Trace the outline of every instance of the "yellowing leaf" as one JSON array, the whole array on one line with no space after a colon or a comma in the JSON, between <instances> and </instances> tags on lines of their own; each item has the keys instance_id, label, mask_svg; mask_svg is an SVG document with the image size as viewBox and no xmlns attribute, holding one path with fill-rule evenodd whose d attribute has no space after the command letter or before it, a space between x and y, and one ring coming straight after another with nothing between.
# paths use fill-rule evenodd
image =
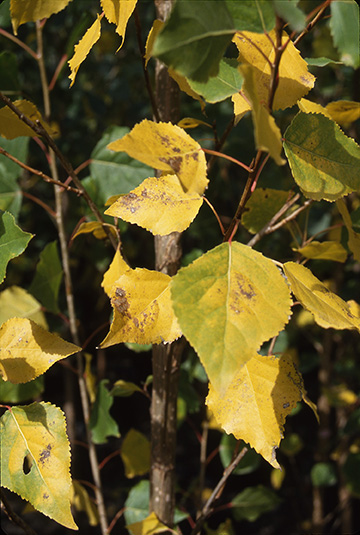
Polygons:
<instances>
[{"instance_id":1,"label":"yellowing leaf","mask_svg":"<svg viewBox=\"0 0 360 535\"><path fill-rule=\"evenodd\" d=\"M108 269L104 274L103 279L101 285L104 289L105 292L110 298L111 294L111 290L115 282L130 268L121 255L120 251L117 250L111 263Z\"/></svg>"},{"instance_id":2,"label":"yellowing leaf","mask_svg":"<svg viewBox=\"0 0 360 535\"><path fill-rule=\"evenodd\" d=\"M251 105L249 101L242 93L243 92L239 92L232 95L231 99L234 105L235 124L237 124L245 114L246 113L251 110Z\"/></svg>"},{"instance_id":3,"label":"yellowing leaf","mask_svg":"<svg viewBox=\"0 0 360 535\"><path fill-rule=\"evenodd\" d=\"M105 347L124 342L129 342L142 344L167 342L171 342L180 336L181 332L172 308L169 289L170 277L162 273L145 269L129 270L120 277L112 289L112 297L111 301L114 308L114 316L110 331L100 346Z\"/></svg>"},{"instance_id":4,"label":"yellowing leaf","mask_svg":"<svg viewBox=\"0 0 360 535\"><path fill-rule=\"evenodd\" d=\"M66 433L65 417L62 411L49 403L33 403L28 406L17 406L5 412L0 419L1 435L1 485L16 493L29 502L36 509L67 528L74 530L78 529L73 519L70 508L71 487L70 466L70 448ZM29 472L24 471L24 464L26 458L28 462Z\"/></svg>"},{"instance_id":5,"label":"yellowing leaf","mask_svg":"<svg viewBox=\"0 0 360 535\"><path fill-rule=\"evenodd\" d=\"M330 119L332 119L332 117L328 110L324 107L317 103L316 103L304 98L302 98L298 103L299 108L301 112L308 113L320 113L329 118Z\"/></svg>"},{"instance_id":6,"label":"yellowing leaf","mask_svg":"<svg viewBox=\"0 0 360 535\"><path fill-rule=\"evenodd\" d=\"M17 30L20 25L29 22L34 22L41 19L48 18L53 14L57 13L66 7L71 0L11 0L10 6L12 23L14 34L17 35Z\"/></svg>"},{"instance_id":7,"label":"yellowing leaf","mask_svg":"<svg viewBox=\"0 0 360 535\"><path fill-rule=\"evenodd\" d=\"M74 48L74 55L68 62L71 72L69 76L71 82L70 87L74 84L75 78L79 68L81 64L86 58L91 49L95 43L99 40L101 33L101 22L102 15L97 15L97 19L87 31L79 42Z\"/></svg>"},{"instance_id":8,"label":"yellowing leaf","mask_svg":"<svg viewBox=\"0 0 360 535\"><path fill-rule=\"evenodd\" d=\"M136 6L137 0L101 0L101 5L103 9L105 15L109 22L116 24L116 31L122 38L121 46L117 49L120 50L124 42L126 29L128 21Z\"/></svg>"},{"instance_id":9,"label":"yellowing leaf","mask_svg":"<svg viewBox=\"0 0 360 535\"><path fill-rule=\"evenodd\" d=\"M244 77L243 91L251 102L252 106L252 116L254 125L256 148L268 152L278 165L282 165L287 162L280 156L282 149L282 138L280 130L277 126L274 119L269 112L265 104L263 103L258 91L257 80L257 71L253 66L247 65L241 65L240 70Z\"/></svg>"},{"instance_id":10,"label":"yellowing leaf","mask_svg":"<svg viewBox=\"0 0 360 535\"><path fill-rule=\"evenodd\" d=\"M360 117L360 104L359 102L339 100L327 104L326 109L329 114L334 121L341 125L346 125L359 119Z\"/></svg>"},{"instance_id":11,"label":"yellowing leaf","mask_svg":"<svg viewBox=\"0 0 360 535\"><path fill-rule=\"evenodd\" d=\"M75 233L73 234L72 239L74 239L80 235L85 234L92 233L95 238L103 240L107 238L107 234L104 230L103 225L98 221L92 221L90 222L83 222L79 227ZM114 228L109 226L111 233L115 234Z\"/></svg>"},{"instance_id":12,"label":"yellowing leaf","mask_svg":"<svg viewBox=\"0 0 360 535\"><path fill-rule=\"evenodd\" d=\"M25 318L11 318L0 327L0 373L5 381L10 381L16 384L29 382L42 374L56 362L72 354L81 350L81 348L71 343L64 341L60 337L45 330L30 320Z\"/></svg>"},{"instance_id":13,"label":"yellowing leaf","mask_svg":"<svg viewBox=\"0 0 360 535\"><path fill-rule=\"evenodd\" d=\"M28 126L9 108L6 106L0 109L0 135L7 139L13 139L20 136L35 137L37 134ZM25 100L15 100L13 103L23 114L34 122L38 120L42 122L42 124L49 134L53 136L54 131L43 119L37 108L32 102Z\"/></svg>"},{"instance_id":14,"label":"yellowing leaf","mask_svg":"<svg viewBox=\"0 0 360 535\"><path fill-rule=\"evenodd\" d=\"M25 317L32 320L45 329L47 329L47 324L44 313L43 313L41 304L30 294L25 290L17 286L11 286L0 293L0 325L9 319L15 317Z\"/></svg>"},{"instance_id":15,"label":"yellowing leaf","mask_svg":"<svg viewBox=\"0 0 360 535\"><path fill-rule=\"evenodd\" d=\"M221 393L210 383L209 392L206 402L218 422L226 432L234 434L235 438L244 440L259 453L275 468L280 468L276 458L276 451L283 436L283 430L286 417L301 399L303 394L303 384L301 376L294 366L292 359L285 356L278 358L271 356L255 355L240 369L235 374L225 391Z\"/></svg>"},{"instance_id":16,"label":"yellowing leaf","mask_svg":"<svg viewBox=\"0 0 360 535\"><path fill-rule=\"evenodd\" d=\"M132 535L154 535L157 533L173 531L169 529L169 527L159 521L155 513L153 512L144 519L138 522L133 523L126 526L126 527Z\"/></svg>"},{"instance_id":17,"label":"yellowing leaf","mask_svg":"<svg viewBox=\"0 0 360 535\"><path fill-rule=\"evenodd\" d=\"M89 523L91 526L95 526L99 524L99 514L96 506L94 502L90 498L86 488L77 481L73 481L73 495L71 501L77 511L84 511L88 518Z\"/></svg>"},{"instance_id":18,"label":"yellowing leaf","mask_svg":"<svg viewBox=\"0 0 360 535\"><path fill-rule=\"evenodd\" d=\"M135 125L131 132L120 139L109 144L108 148L115 151L123 151L137 160L159 170L175 173L178 177L186 193L196 193L202 195L208 183L206 175L206 161L205 156L199 144L194 140L183 130L179 127L170 123L157 123L144 119L141 123Z\"/></svg>"},{"instance_id":19,"label":"yellowing leaf","mask_svg":"<svg viewBox=\"0 0 360 535\"><path fill-rule=\"evenodd\" d=\"M241 222L246 229L253 234L255 234L261 230L283 206L289 198L289 192L281 190L277 190L268 188L256 188L249 200L247 204L247 210L242 214Z\"/></svg>"},{"instance_id":20,"label":"yellowing leaf","mask_svg":"<svg viewBox=\"0 0 360 535\"><path fill-rule=\"evenodd\" d=\"M353 300L348 300L347 303L349 307L352 314L357 317L360 318L360 304Z\"/></svg>"},{"instance_id":21,"label":"yellowing leaf","mask_svg":"<svg viewBox=\"0 0 360 535\"><path fill-rule=\"evenodd\" d=\"M152 56L152 49L157 36L162 28L164 24L164 22L158 19L155 19L152 28L151 28L146 41L145 50L145 67L147 67L148 62Z\"/></svg>"},{"instance_id":22,"label":"yellowing leaf","mask_svg":"<svg viewBox=\"0 0 360 535\"><path fill-rule=\"evenodd\" d=\"M125 437L121 447L121 452L120 452L125 468L125 476L128 478L134 478L134 477L146 474L150 469L150 442L143 434L131 428Z\"/></svg>"},{"instance_id":23,"label":"yellowing leaf","mask_svg":"<svg viewBox=\"0 0 360 535\"><path fill-rule=\"evenodd\" d=\"M315 259L331 260L339 262L345 262L347 258L347 252L344 248L339 242L333 241L329 241L319 242L314 240L307 245L303 247L296 250L300 253L306 258Z\"/></svg>"},{"instance_id":24,"label":"yellowing leaf","mask_svg":"<svg viewBox=\"0 0 360 535\"><path fill-rule=\"evenodd\" d=\"M203 198L197 192L185 193L177 175L166 175L158 178L155 177L144 180L141 185L128 194L120 196L115 203L106 210L105 214L120 218L128 222L136 224L148 230L155 235L167 235L174 231L181 232L187 228L196 216L203 202Z\"/></svg>"},{"instance_id":25,"label":"yellowing leaf","mask_svg":"<svg viewBox=\"0 0 360 535\"><path fill-rule=\"evenodd\" d=\"M314 85L315 81L315 77L308 71L307 63L301 58L300 53L290 40L281 58L279 68L279 83L275 93L273 105L273 109L284 109L292 106L301 98L307 94ZM260 102L268 103L269 97L270 75L270 66L265 57L274 62L274 50L269 38L276 43L276 38L275 29L267 35L263 33L257 33L245 31L237 32L233 39L239 51L239 61L253 66L255 70L255 84L257 88ZM289 38L285 31L282 38L282 43L287 42ZM264 53L262 55L259 49Z\"/></svg>"},{"instance_id":26,"label":"yellowing leaf","mask_svg":"<svg viewBox=\"0 0 360 535\"><path fill-rule=\"evenodd\" d=\"M194 99L199 101L201 108L202 112L205 108L205 103L203 99L197 92L192 89L188 81L185 76L182 75L176 71L170 68L168 68L168 72L171 77L175 80L181 90Z\"/></svg>"},{"instance_id":27,"label":"yellowing leaf","mask_svg":"<svg viewBox=\"0 0 360 535\"><path fill-rule=\"evenodd\" d=\"M354 231L352 227L352 221L345 202L342 198L337 201L337 206L340 213L342 217L348 232L348 246L357 261L360 262L360 234Z\"/></svg>"},{"instance_id":28,"label":"yellowing leaf","mask_svg":"<svg viewBox=\"0 0 360 535\"><path fill-rule=\"evenodd\" d=\"M338 296L332 292L305 267L299 264L292 262L286 262L283 267L286 276L291 286L292 291L303 306L312 313L317 324L324 328L347 329L356 329L360 330L360 319L353 315L347 303Z\"/></svg>"},{"instance_id":29,"label":"yellowing leaf","mask_svg":"<svg viewBox=\"0 0 360 535\"><path fill-rule=\"evenodd\" d=\"M198 119L187 117L182 119L177 123L179 127L180 127L184 129L189 129L194 128L200 125L203 125L207 127L212 128L210 124Z\"/></svg>"},{"instance_id":30,"label":"yellowing leaf","mask_svg":"<svg viewBox=\"0 0 360 535\"><path fill-rule=\"evenodd\" d=\"M231 382L235 372L250 359L264 341L277 334L288 321L290 313L290 292L284 279L272 261L253 249L237 242L224 243L206 253L188 266L180 270L171 283L171 292L174 310L182 331L199 356L210 380L217 391L222 394Z\"/></svg>"}]
</instances>

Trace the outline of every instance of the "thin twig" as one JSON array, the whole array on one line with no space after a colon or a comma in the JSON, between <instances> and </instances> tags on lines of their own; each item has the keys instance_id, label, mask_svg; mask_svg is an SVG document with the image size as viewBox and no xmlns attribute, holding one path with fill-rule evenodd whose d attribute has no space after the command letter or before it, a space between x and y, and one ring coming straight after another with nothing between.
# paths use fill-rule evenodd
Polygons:
<instances>
[{"instance_id":1,"label":"thin twig","mask_svg":"<svg viewBox=\"0 0 360 535\"><path fill-rule=\"evenodd\" d=\"M201 150L206 153L209 154L214 155L218 157L226 159L230 161L243 168L249 172L251 171L251 168L242 162L230 156L214 150L202 148Z\"/></svg>"},{"instance_id":2,"label":"thin twig","mask_svg":"<svg viewBox=\"0 0 360 535\"><path fill-rule=\"evenodd\" d=\"M332 0L326 0L321 8L316 15L312 20L306 27L293 42L294 46L297 46L300 41L302 40L305 35L309 33L318 22L325 16L325 12L327 8L330 4Z\"/></svg>"},{"instance_id":3,"label":"thin twig","mask_svg":"<svg viewBox=\"0 0 360 535\"><path fill-rule=\"evenodd\" d=\"M0 28L0 35L2 35L8 39L13 41L14 42L28 53L36 60L38 59L37 54L27 45L15 36L11 34L2 28Z\"/></svg>"},{"instance_id":4,"label":"thin twig","mask_svg":"<svg viewBox=\"0 0 360 535\"><path fill-rule=\"evenodd\" d=\"M214 214L217 220L221 230L223 236L225 234L225 230L220 219L220 218L215 209L210 202L204 195L203 198L205 202L206 202Z\"/></svg>"}]
</instances>

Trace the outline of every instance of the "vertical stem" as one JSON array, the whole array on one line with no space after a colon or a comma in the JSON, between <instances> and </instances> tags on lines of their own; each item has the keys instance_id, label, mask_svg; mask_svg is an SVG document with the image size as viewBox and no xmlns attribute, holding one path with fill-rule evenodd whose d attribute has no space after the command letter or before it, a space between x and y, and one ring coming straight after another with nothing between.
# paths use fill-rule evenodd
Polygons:
<instances>
[{"instance_id":1,"label":"vertical stem","mask_svg":"<svg viewBox=\"0 0 360 535\"><path fill-rule=\"evenodd\" d=\"M63 204L62 200L63 190L58 186L54 186L56 213L56 221L58 230L65 283L65 288L71 336L76 345L80 345L80 340L77 325L70 265L64 221ZM82 355L79 353L77 357L78 378L82 408L86 425L87 439L89 447L89 457L93 479L95 484L95 493L99 516L102 535L107 535L108 529L105 505L101 485L100 474L95 446L91 438L91 434L87 424L90 417L90 409L84 377L84 369ZM38 48L38 52L37 56L43 95L45 118L49 120L51 112L51 108L49 91L46 74L43 52L42 25L38 20L36 23L36 29ZM52 178L59 181L58 172L55 155L52 149L49 148L49 162ZM73 409L67 412L67 417L74 418ZM69 428L71 429L75 424L70 424Z\"/></svg>"},{"instance_id":2,"label":"vertical stem","mask_svg":"<svg viewBox=\"0 0 360 535\"><path fill-rule=\"evenodd\" d=\"M160 520L168 526L172 527L175 505L175 467L177 398L179 373L181 356L185 341L181 339L171 344L154 345L152 358L153 368L153 381L151 411L151 455L150 492L150 510L154 511ZM176 122L179 117L179 91L176 83L169 77L166 67L157 60L156 69L156 102L159 120ZM181 256L180 233L174 232L167 236L155 236L155 261L156 269L171 276L175 274L178 268ZM158 19L165 20L169 15L172 5L172 0L154 0Z\"/></svg>"}]
</instances>

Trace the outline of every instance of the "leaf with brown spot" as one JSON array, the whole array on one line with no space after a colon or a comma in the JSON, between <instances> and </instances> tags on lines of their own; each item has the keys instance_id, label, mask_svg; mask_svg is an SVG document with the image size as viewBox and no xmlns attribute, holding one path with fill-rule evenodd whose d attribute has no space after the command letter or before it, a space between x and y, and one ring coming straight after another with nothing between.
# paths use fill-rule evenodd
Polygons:
<instances>
[{"instance_id":1,"label":"leaf with brown spot","mask_svg":"<svg viewBox=\"0 0 360 535\"><path fill-rule=\"evenodd\" d=\"M181 232L187 228L196 216L203 202L203 198L197 192L189 193L185 193L179 180L176 175L166 175L158 178L154 177L144 180L142 184L126 195L121 195L111 207L106 210L105 214L120 218L128 222L137 224L142 227L148 230L155 235L166 235L176 231Z\"/></svg>"},{"instance_id":2,"label":"leaf with brown spot","mask_svg":"<svg viewBox=\"0 0 360 535\"><path fill-rule=\"evenodd\" d=\"M167 342L171 342L182 335L172 308L169 289L170 277L162 273L145 269L136 269L125 272L116 282L113 286L111 294L111 303L114 309L114 317L108 334L100 346L105 347L124 342L143 344Z\"/></svg>"}]
</instances>

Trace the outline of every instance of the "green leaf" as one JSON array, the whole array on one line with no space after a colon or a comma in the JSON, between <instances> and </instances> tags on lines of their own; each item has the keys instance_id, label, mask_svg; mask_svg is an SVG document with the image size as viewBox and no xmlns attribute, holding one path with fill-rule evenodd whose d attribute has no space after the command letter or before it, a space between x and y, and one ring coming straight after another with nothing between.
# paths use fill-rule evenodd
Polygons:
<instances>
[{"instance_id":1,"label":"green leaf","mask_svg":"<svg viewBox=\"0 0 360 535\"><path fill-rule=\"evenodd\" d=\"M56 314L59 312L58 299L59 290L63 274L56 241L48 243L40 254L40 258L37 266L35 275L31 284L29 290L42 304L47 310Z\"/></svg>"},{"instance_id":2,"label":"green leaf","mask_svg":"<svg viewBox=\"0 0 360 535\"><path fill-rule=\"evenodd\" d=\"M16 493L29 502L36 509L69 529L78 529L73 519L70 508L71 485L70 468L70 448L66 432L66 425L64 413L55 406L45 402L35 403L28 406L18 406L6 411L0 419L2 441L1 446L1 485ZM26 460L29 469L25 469Z\"/></svg>"},{"instance_id":3,"label":"green leaf","mask_svg":"<svg viewBox=\"0 0 360 535\"><path fill-rule=\"evenodd\" d=\"M114 195L126 194L139 185L142 181L153 173L153 169L121 152L114 152L106 147L111 142L121 138L129 132L129 129L124 127L110 126L104 133L102 137L95 147L91 154L90 176L83 180L83 184L89 192L96 204L102 208L110 197Z\"/></svg>"},{"instance_id":4,"label":"green leaf","mask_svg":"<svg viewBox=\"0 0 360 535\"><path fill-rule=\"evenodd\" d=\"M206 82L210 76L216 76L219 70L219 63L235 31L234 25L224 0L218 0L214 6L214 1L202 0L193 1L185 0L177 0L170 16L154 43L153 56L157 57L167 65L186 77L201 82Z\"/></svg>"},{"instance_id":5,"label":"green leaf","mask_svg":"<svg viewBox=\"0 0 360 535\"><path fill-rule=\"evenodd\" d=\"M29 144L29 137L20 137L10 140L0 137L0 146L10 154L15 157L23 163L26 163L27 158L28 154ZM22 169L15 163L5 156L0 154L0 161L4 168L5 168L7 177L15 180L20 177L22 173Z\"/></svg>"},{"instance_id":6,"label":"green leaf","mask_svg":"<svg viewBox=\"0 0 360 535\"><path fill-rule=\"evenodd\" d=\"M260 465L261 456L256 451L251 448L248 451L244 456L239 463L233 472L234 475L245 475L254 472ZM239 441L236 440L233 435L223 434L220 443L220 457L223 467L225 468L232 462L235 448ZM246 444L241 440L236 451L240 451Z\"/></svg>"},{"instance_id":7,"label":"green leaf","mask_svg":"<svg viewBox=\"0 0 360 535\"><path fill-rule=\"evenodd\" d=\"M251 196L247 204L247 211L245 211L242 217L241 222L246 229L253 234L255 234L262 229L281 208L285 204L290 194L286 191L276 190L268 188L257 188Z\"/></svg>"},{"instance_id":8,"label":"green leaf","mask_svg":"<svg viewBox=\"0 0 360 535\"><path fill-rule=\"evenodd\" d=\"M0 25L3 29L4 28L11 25L10 8L10 0L3 0L3 1L0 5Z\"/></svg>"},{"instance_id":9,"label":"green leaf","mask_svg":"<svg viewBox=\"0 0 360 535\"><path fill-rule=\"evenodd\" d=\"M355 69L360 66L359 39L360 41L359 22L359 5L353 0L331 1L330 7L331 11L330 28L334 43L341 55L341 61Z\"/></svg>"},{"instance_id":10,"label":"green leaf","mask_svg":"<svg viewBox=\"0 0 360 535\"><path fill-rule=\"evenodd\" d=\"M15 223L14 217L9 212L0 212L0 283L4 280L7 266L10 260L20 255L26 248L30 240L33 236L32 234L22 231Z\"/></svg>"},{"instance_id":11,"label":"green leaf","mask_svg":"<svg viewBox=\"0 0 360 535\"><path fill-rule=\"evenodd\" d=\"M218 74L215 77L209 78L207 82L199 82L189 79L188 82L190 86L194 91L202 96L207 102L214 103L224 100L240 90L243 82L243 78L238 69L238 64L237 60L227 58L223 58L220 62Z\"/></svg>"},{"instance_id":12,"label":"green leaf","mask_svg":"<svg viewBox=\"0 0 360 535\"><path fill-rule=\"evenodd\" d=\"M296 433L292 433L285 436L280 445L280 449L282 453L289 457L293 457L303 449L304 445L302 440L300 436Z\"/></svg>"},{"instance_id":13,"label":"green leaf","mask_svg":"<svg viewBox=\"0 0 360 535\"><path fill-rule=\"evenodd\" d=\"M264 341L277 334L288 321L290 310L290 299L289 290L283 278L273 262L251 248L236 242L222 244L208 252L188 266L180 270L171 282L171 291L174 310L184 335L197 352L214 387L220 392L224 391L236 372L250 359Z\"/></svg>"},{"instance_id":14,"label":"green leaf","mask_svg":"<svg viewBox=\"0 0 360 535\"><path fill-rule=\"evenodd\" d=\"M335 60L324 57L319 57L315 58L304 58L308 65L312 66L321 67L328 66L326 65L333 64L343 64L343 62L341 61L335 61Z\"/></svg>"},{"instance_id":15,"label":"green leaf","mask_svg":"<svg viewBox=\"0 0 360 535\"><path fill-rule=\"evenodd\" d=\"M110 414L110 409L113 404L113 397L105 386L109 381L105 379L99 383L95 402L92 408L89 425L92 433L92 439L95 444L102 444L107 442L107 437L110 436L120 437L120 435L117 423Z\"/></svg>"},{"instance_id":16,"label":"green leaf","mask_svg":"<svg viewBox=\"0 0 360 535\"><path fill-rule=\"evenodd\" d=\"M112 396L123 397L127 397L131 396L134 392L143 392L142 389L135 384L131 382L128 382L123 380L119 380L115 382L113 387L110 393Z\"/></svg>"},{"instance_id":17,"label":"green leaf","mask_svg":"<svg viewBox=\"0 0 360 535\"><path fill-rule=\"evenodd\" d=\"M227 7L233 19L236 30L243 31L248 31L261 33L265 31L269 31L273 29L275 25L275 14L273 6L268 0L242 0L240 3L239 0L226 0Z\"/></svg>"},{"instance_id":18,"label":"green leaf","mask_svg":"<svg viewBox=\"0 0 360 535\"><path fill-rule=\"evenodd\" d=\"M0 402L5 403L9 403L16 404L20 403L37 398L44 390L44 378L45 377L41 376L25 384L14 384L9 381L4 381L0 376Z\"/></svg>"},{"instance_id":19,"label":"green leaf","mask_svg":"<svg viewBox=\"0 0 360 535\"><path fill-rule=\"evenodd\" d=\"M18 186L15 180L9 177L3 164L0 160L0 210L9 212L13 214L16 219L20 211L22 199L22 195L21 190Z\"/></svg>"},{"instance_id":20,"label":"green leaf","mask_svg":"<svg viewBox=\"0 0 360 535\"><path fill-rule=\"evenodd\" d=\"M313 486L318 487L327 487L335 485L337 482L337 478L336 467L331 463L319 462L314 465L311 470L311 479Z\"/></svg>"},{"instance_id":21,"label":"green leaf","mask_svg":"<svg viewBox=\"0 0 360 535\"><path fill-rule=\"evenodd\" d=\"M284 147L294 179L306 196L315 200L323 199L333 201L354 191L360 189L360 148L353 139L346 136L335 122L321 114L299 112L295 117L285 133Z\"/></svg>"},{"instance_id":22,"label":"green leaf","mask_svg":"<svg viewBox=\"0 0 360 535\"><path fill-rule=\"evenodd\" d=\"M301 32L305 28L306 24L306 18L305 14L297 5L299 0L273 0L273 4L275 8L276 14L280 17L286 22L288 22L289 26L293 31L297 32Z\"/></svg>"},{"instance_id":23,"label":"green leaf","mask_svg":"<svg viewBox=\"0 0 360 535\"><path fill-rule=\"evenodd\" d=\"M8 158L0 154L0 210L7 211L13 214L15 218L19 215L22 199L22 195L21 190L17 184L17 180L20 176L22 172L21 167L13 162ZM12 140L8 140L4 138L0 138L0 146L2 148L22 162L26 161L28 152L29 138L25 137L20 137Z\"/></svg>"},{"instance_id":24,"label":"green leaf","mask_svg":"<svg viewBox=\"0 0 360 535\"><path fill-rule=\"evenodd\" d=\"M273 510L281 503L281 499L271 490L259 484L257 487L248 487L234 498L232 500L232 505L234 508L233 512L234 516L237 521L246 520L252 522L256 520L263 514Z\"/></svg>"},{"instance_id":25,"label":"green leaf","mask_svg":"<svg viewBox=\"0 0 360 535\"><path fill-rule=\"evenodd\" d=\"M130 429L123 441L121 448L120 454L124 464L125 470L125 477L130 478L146 474L150 469L150 441L141 433L134 429Z\"/></svg>"}]
</instances>

